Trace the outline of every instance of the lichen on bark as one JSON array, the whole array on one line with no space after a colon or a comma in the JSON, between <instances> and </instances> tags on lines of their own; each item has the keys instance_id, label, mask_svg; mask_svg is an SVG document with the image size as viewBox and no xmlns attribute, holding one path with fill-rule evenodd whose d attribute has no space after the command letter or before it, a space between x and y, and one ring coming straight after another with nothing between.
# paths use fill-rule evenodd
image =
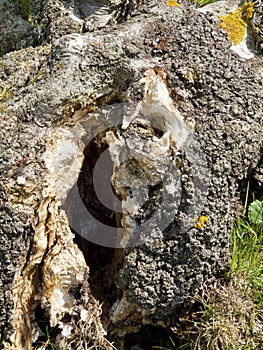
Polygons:
<instances>
[{"instance_id":1,"label":"lichen on bark","mask_svg":"<svg viewBox=\"0 0 263 350\"><path fill-rule=\"evenodd\" d=\"M254 8L254 3L252 2L246 2L234 12L231 12L225 16L218 16L221 20L220 26L227 31L228 35L229 38L234 45L236 45L240 44L243 40L247 32L247 26L251 20L253 16Z\"/></svg>"},{"instance_id":2,"label":"lichen on bark","mask_svg":"<svg viewBox=\"0 0 263 350\"><path fill-rule=\"evenodd\" d=\"M258 56L246 61L229 50L229 43L216 22L208 15L198 13L188 1L182 1L182 6L167 6L165 1L137 2L130 1L124 6L120 1L112 1L92 10L83 8L83 2L74 2L74 8L67 2L32 2L32 17L40 30L36 48L29 47L31 40L26 41L23 51L15 38L15 45L6 47L0 65L2 87L9 87L10 95L3 98L1 109L1 221L1 335L7 348L31 347L37 349L47 345L46 325L57 349L85 348L85 340L88 347L113 348L104 335L113 337L119 349L125 347L126 336L140 330L142 325L172 327L176 321L175 316L188 308L204 286L215 281L219 271L228 266L230 255L230 237L231 225L242 203L242 196L247 180L252 177L262 189L261 165L262 161L262 64ZM103 152L105 145L110 147L111 155L116 171L113 181L118 196L127 198L127 215L132 213L134 222L141 220L140 211L129 212L131 202L137 208L141 196L132 199L125 179L128 170L133 172L129 182L135 181L134 174L145 166L144 179L151 175L151 192L145 191L151 215L161 201L162 186L156 186L158 178L150 164L150 147L160 146L159 160L171 158L175 167L166 168L158 162L157 167L173 179L172 172L178 173L183 189L177 214L173 213L175 201L171 201L172 221L164 231L151 230L156 235L139 246L115 249L93 245L71 227L61 202L76 182L93 205L92 210L110 219L90 191L89 172L84 173ZM202 198L203 208L190 217L188 209L192 202L195 175L202 180L207 173L195 172L196 154L199 149L207 164L209 186L207 195ZM188 159L167 125L176 125L175 132L182 122L190 126L193 136ZM86 149L85 134L93 132L100 123L116 112L125 128L110 124L105 132L97 135ZM135 159L125 171L118 167L122 155L128 157L120 146L126 142L130 145ZM148 120L135 120L136 110L144 111L153 116L161 131L151 125ZM181 231L182 224L187 218L194 219L189 230ZM116 219L122 226L129 221L127 216ZM130 114L121 114L127 106L135 107ZM176 188L172 182L167 184L167 192ZM144 158L139 159L140 144L144 150ZM44 328L39 321L44 318Z\"/></svg>"}]
</instances>

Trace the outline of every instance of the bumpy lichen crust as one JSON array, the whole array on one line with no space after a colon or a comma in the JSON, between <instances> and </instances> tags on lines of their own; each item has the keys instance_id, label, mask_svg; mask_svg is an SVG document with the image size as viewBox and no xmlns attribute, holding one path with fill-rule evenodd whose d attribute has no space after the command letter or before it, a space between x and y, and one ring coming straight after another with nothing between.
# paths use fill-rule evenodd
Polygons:
<instances>
[{"instance_id":1,"label":"bumpy lichen crust","mask_svg":"<svg viewBox=\"0 0 263 350\"><path fill-rule=\"evenodd\" d=\"M221 20L220 26L227 31L228 35L228 37L234 45L238 45L242 42L247 31L247 26L248 24L251 20L253 16L254 8L254 3L252 2L246 2L234 12L231 12L225 16L218 16Z\"/></svg>"},{"instance_id":2,"label":"bumpy lichen crust","mask_svg":"<svg viewBox=\"0 0 263 350\"><path fill-rule=\"evenodd\" d=\"M145 70L158 65L167 69L168 85L173 99L184 117L195 116L196 122L195 133L204 150L211 174L211 183L204 214L210 218L202 231L194 228L184 235L180 233L176 222L165 232L164 240L157 240L154 246L142 246L124 252L125 258L118 274L118 286L125 294L122 305L127 306L126 318L119 312L113 310L115 318L111 321L116 332L126 331L126 327L140 327L143 322L155 325L163 320L173 326L175 311L187 303L189 298L199 292L203 283L227 263L229 251L230 228L235 217L235 212L239 203L239 188L243 189L251 173L257 166L262 148L262 117L263 113L262 98L262 78L258 75L260 58L244 61L228 50L226 38L213 20L189 8L185 11L180 8L169 8L163 3L154 8L147 7L141 15L133 18L130 22L83 35L66 36L54 44L48 58L43 57L46 73L29 85L23 70L17 70L17 52L6 55L1 61L3 80L8 81L12 78L16 81L16 89L13 96L6 102L8 110L4 115L1 127L3 138L0 143L1 155L0 170L5 171L4 176L9 187L8 198L14 202L23 201L17 211L20 216L24 215L24 221L8 212L0 226L7 237L1 246L9 245L12 263L3 257L1 262L8 273L0 276L4 286L12 291L11 285L13 278L10 268L24 250L25 255L28 250L20 243L25 232L24 225L30 223L32 206L24 214L28 201L21 197L14 198L10 193L18 194L26 190L29 180L42 189L46 172L41 160L42 148L48 147L51 140L47 137L60 116L60 125L69 128L69 118L64 112L64 107L80 96L85 97L95 91L96 96L102 96L116 87L123 91L124 98L135 101L141 97L142 87L139 82ZM9 294L4 292L0 309L0 321L4 320L2 340L8 338L11 320L5 315L13 315ZM34 202L38 203L42 200L36 194L36 190L27 192ZM39 52L35 50L33 56L41 61ZM22 176L26 178L26 186L21 183ZM196 72L193 76L189 80L189 72ZM142 313L135 313L140 306ZM71 349L65 345L62 349ZM28 54L32 49L26 49Z\"/></svg>"},{"instance_id":3,"label":"bumpy lichen crust","mask_svg":"<svg viewBox=\"0 0 263 350\"><path fill-rule=\"evenodd\" d=\"M256 38L256 49L262 52L263 50L263 2L260 0L255 0L254 3L254 12L253 16L252 25Z\"/></svg>"}]
</instances>

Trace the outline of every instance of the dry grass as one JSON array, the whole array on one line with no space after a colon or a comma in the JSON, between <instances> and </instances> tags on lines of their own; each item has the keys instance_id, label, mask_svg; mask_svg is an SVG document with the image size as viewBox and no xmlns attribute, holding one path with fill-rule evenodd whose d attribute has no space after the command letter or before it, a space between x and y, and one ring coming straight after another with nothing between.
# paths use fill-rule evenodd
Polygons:
<instances>
[{"instance_id":1,"label":"dry grass","mask_svg":"<svg viewBox=\"0 0 263 350\"><path fill-rule=\"evenodd\" d=\"M77 320L73 317L67 325L63 325L63 330L65 331L67 327L73 331L70 336L64 337L60 334L53 340L49 333L48 328L46 331L47 341L39 347L35 348L35 350L55 350L59 349L76 350L117 350L113 345L113 344L106 339L106 333L103 327L100 319L101 313L101 307L95 299L94 302L97 305L90 305L87 311L87 316L81 318ZM86 309L84 312L86 313Z\"/></svg>"},{"instance_id":2,"label":"dry grass","mask_svg":"<svg viewBox=\"0 0 263 350\"><path fill-rule=\"evenodd\" d=\"M255 304L253 300L253 294L252 290L244 287L244 280L241 275L237 275L226 285L221 284L209 289L200 301L202 308L196 315L198 319L190 322L190 325L183 335L190 340L189 348L194 350L199 349L209 349L214 350L231 349L236 350L247 349L259 349L263 348L263 320L262 309Z\"/></svg>"}]
</instances>

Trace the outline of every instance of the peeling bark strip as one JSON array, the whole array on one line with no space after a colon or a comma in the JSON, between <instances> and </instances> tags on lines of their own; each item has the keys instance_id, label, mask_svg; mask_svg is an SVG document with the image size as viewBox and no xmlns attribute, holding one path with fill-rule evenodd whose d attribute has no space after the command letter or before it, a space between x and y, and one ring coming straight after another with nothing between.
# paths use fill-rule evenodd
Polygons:
<instances>
[{"instance_id":1,"label":"peeling bark strip","mask_svg":"<svg viewBox=\"0 0 263 350\"><path fill-rule=\"evenodd\" d=\"M52 341L57 350L72 349L112 349L109 339L121 350L129 350L135 344L135 332L154 334L155 326L169 330L176 325L178 315L188 308L204 286L216 280L219 271L228 266L230 255L230 229L242 202L242 194L249 179L262 191L263 106L262 75L262 60L255 52L252 60L243 60L229 49L230 45L216 18L200 13L186 0L180 2L181 6L167 6L166 1L99 1L95 3L82 1L31 1L33 25L15 15L16 5L4 0L0 6L3 13L8 10L1 34L3 55L0 60L0 107L1 119L0 166L1 176L0 199L0 257L1 267L0 290L0 307L1 347L7 349L47 349ZM101 246L97 240L101 222L116 231L115 241ZM77 202L71 202L73 188L79 196ZM21 23L22 30L13 30L12 24ZM84 215L79 209L80 202L84 208ZM202 185L208 183L208 193Z\"/></svg>"},{"instance_id":2,"label":"peeling bark strip","mask_svg":"<svg viewBox=\"0 0 263 350\"><path fill-rule=\"evenodd\" d=\"M87 304L87 308L76 304L77 297L86 281L88 274L88 270L82 254L73 242L73 235L70 230L63 214L58 208L55 200L51 198L45 198L39 206L38 215L39 221L35 231L34 240L26 264L16 282L13 292L15 298L14 303L14 314L13 321L15 332L11 338L14 349L31 349L33 344L43 333L43 326L41 326L41 321L33 316L39 306L46 317L51 328L56 327L59 329L63 323L63 329L68 326L68 334L63 334L67 339L72 340L76 334L72 322L81 322L84 329L87 322L97 324L99 335L92 334L93 337L103 338L104 331L100 326L98 319L100 312L99 306L89 294L89 289L83 290L82 298ZM61 321L66 314L69 318L68 325Z\"/></svg>"}]
</instances>

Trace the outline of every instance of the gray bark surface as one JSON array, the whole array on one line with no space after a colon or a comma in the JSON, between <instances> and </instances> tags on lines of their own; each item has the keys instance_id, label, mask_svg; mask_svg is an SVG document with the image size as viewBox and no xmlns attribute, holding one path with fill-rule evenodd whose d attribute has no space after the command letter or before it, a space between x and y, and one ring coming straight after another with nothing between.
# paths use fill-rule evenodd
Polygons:
<instances>
[{"instance_id":1,"label":"gray bark surface","mask_svg":"<svg viewBox=\"0 0 263 350\"><path fill-rule=\"evenodd\" d=\"M168 7L164 1L97 1L85 6L85 1L46 1L31 1L33 25L18 16L11 19L15 23L21 19L20 31L14 32L9 24L11 7L16 14L17 8L6 0L1 2L1 17L8 27L1 34L0 84L1 88L1 123L0 168L1 172L0 213L0 318L2 349L44 349L48 347L46 325L57 349L114 348L105 337L107 332L118 349L124 348L125 335L139 331L143 324L164 327L174 327L178 315L191 305L204 286L214 282L222 269L228 268L231 256L231 227L241 208L247 181L251 180L258 191L262 190L263 95L262 82L262 55L256 54L251 60L245 60L230 50L231 43L213 15L200 13L191 2L182 1L180 7ZM124 249L100 247L88 242L70 229L68 219L59 202L54 183L55 176L68 179L61 185L70 190L84 160L78 146L83 130L81 124L83 119L92 130L92 118L102 118L100 110L119 111L126 105L138 105L145 97L145 71L156 72L154 77L166 85L174 105L186 124L195 124L193 134L198 147L191 148L191 162L183 158L179 169L183 190L178 211L164 231L156 231L157 238L151 237L141 245ZM67 139L72 141L77 158L69 160L75 169L67 168L67 163L57 162L57 145ZM204 206L199 211L198 202L190 216L188 208L195 205L192 194L194 175L200 182L208 180L208 192L204 198L199 197ZM144 128L150 133L154 131L135 123L119 140L135 137L134 149L142 143L146 149L145 136L139 132ZM116 192L122 197L129 186L120 180L131 175L116 168L115 175ZM182 229L184 219L197 219L200 214L209 219L203 228L190 227L187 231ZM195 148L206 160L207 169L194 172L193 168ZM173 213L176 197L174 193L166 210ZM154 178L155 174L146 163L147 172ZM90 194L84 180L84 197ZM90 150L85 159L95 157ZM170 152L176 152L177 146L171 145ZM101 215L107 218L108 212L102 210ZM154 198L153 207L158 204Z\"/></svg>"}]
</instances>

